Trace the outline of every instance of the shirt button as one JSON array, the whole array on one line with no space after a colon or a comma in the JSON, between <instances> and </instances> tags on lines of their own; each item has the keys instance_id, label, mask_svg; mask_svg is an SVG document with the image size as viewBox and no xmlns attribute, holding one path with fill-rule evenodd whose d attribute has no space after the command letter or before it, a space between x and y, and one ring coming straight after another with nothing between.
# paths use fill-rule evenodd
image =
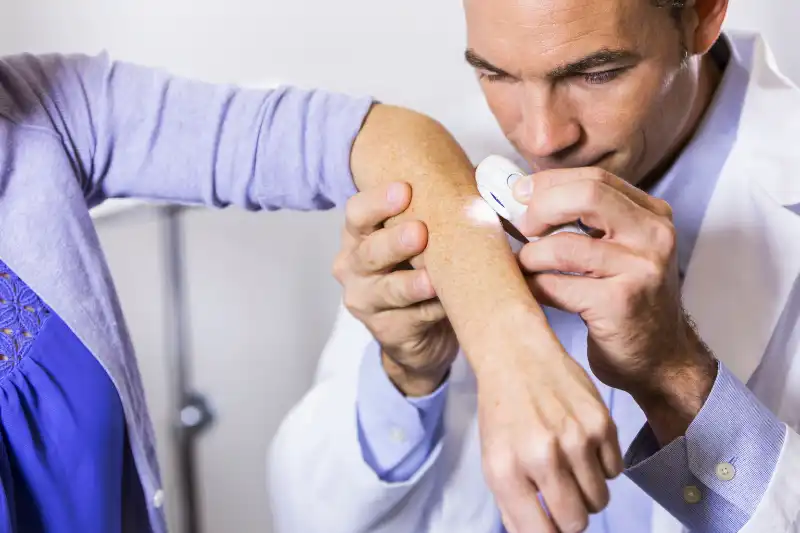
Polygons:
<instances>
[{"instance_id":1,"label":"shirt button","mask_svg":"<svg viewBox=\"0 0 800 533\"><path fill-rule=\"evenodd\" d=\"M733 465L729 463L721 463L716 466L716 475L719 480L724 481L729 481L733 479L736 475L736 471Z\"/></svg>"},{"instance_id":2,"label":"shirt button","mask_svg":"<svg viewBox=\"0 0 800 533\"><path fill-rule=\"evenodd\" d=\"M406 440L406 433L400 428L396 427L391 429L390 434L390 438L394 441L400 443L404 443Z\"/></svg>"},{"instance_id":3,"label":"shirt button","mask_svg":"<svg viewBox=\"0 0 800 533\"><path fill-rule=\"evenodd\" d=\"M152 498L153 504L155 508L160 508L163 506L164 500L164 494L163 490L160 489L155 491Z\"/></svg>"},{"instance_id":4,"label":"shirt button","mask_svg":"<svg viewBox=\"0 0 800 533\"><path fill-rule=\"evenodd\" d=\"M685 486L683 492L683 496L685 501L690 504L695 504L701 501L702 495L699 489L695 486Z\"/></svg>"}]
</instances>

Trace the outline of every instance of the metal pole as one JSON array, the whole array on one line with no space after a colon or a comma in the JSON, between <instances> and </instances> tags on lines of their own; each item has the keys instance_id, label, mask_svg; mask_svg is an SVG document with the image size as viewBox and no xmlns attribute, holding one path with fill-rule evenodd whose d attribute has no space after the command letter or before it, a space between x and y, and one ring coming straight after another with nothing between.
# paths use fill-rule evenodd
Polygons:
<instances>
[{"instance_id":1,"label":"metal pole","mask_svg":"<svg viewBox=\"0 0 800 533\"><path fill-rule=\"evenodd\" d=\"M183 533L201 533L200 515L195 458L197 436L212 422L212 416L205 397L193 391L190 383L191 359L189 344L189 315L185 289L183 245L181 218L183 208L175 206L163 207L165 229L163 242L166 261L166 314L169 352L168 353L170 378L173 394L174 432L178 470L178 480L183 518Z\"/></svg>"}]
</instances>

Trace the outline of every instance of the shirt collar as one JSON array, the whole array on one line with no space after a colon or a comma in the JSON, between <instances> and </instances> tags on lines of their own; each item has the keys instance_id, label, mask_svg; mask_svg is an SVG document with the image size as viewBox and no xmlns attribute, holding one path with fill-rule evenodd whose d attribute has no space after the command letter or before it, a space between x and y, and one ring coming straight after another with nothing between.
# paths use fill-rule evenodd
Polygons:
<instances>
[{"instance_id":1,"label":"shirt collar","mask_svg":"<svg viewBox=\"0 0 800 533\"><path fill-rule=\"evenodd\" d=\"M749 78L748 70L745 66L752 60L752 48L735 50L727 36L722 35L712 48L709 53L724 72L710 104L694 136L667 173L649 192L654 196L666 200L672 208L678 239L678 260L681 273L686 271L711 196L735 140Z\"/></svg>"}]
</instances>

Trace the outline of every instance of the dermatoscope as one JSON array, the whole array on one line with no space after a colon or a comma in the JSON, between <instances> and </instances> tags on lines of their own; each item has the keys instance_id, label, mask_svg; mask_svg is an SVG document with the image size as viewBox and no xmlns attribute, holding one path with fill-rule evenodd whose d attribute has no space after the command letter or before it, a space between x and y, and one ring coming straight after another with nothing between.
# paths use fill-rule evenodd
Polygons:
<instances>
[{"instance_id":1,"label":"dermatoscope","mask_svg":"<svg viewBox=\"0 0 800 533\"><path fill-rule=\"evenodd\" d=\"M486 203L501 217L513 225L525 213L527 206L517 201L513 195L513 186L516 181L527 174L514 163L500 155L490 155L476 167L476 179L479 192ZM534 241L544 236L565 232L569 232L589 236L590 229L580 222L580 221L555 227L540 237L525 237L530 241Z\"/></svg>"}]
</instances>

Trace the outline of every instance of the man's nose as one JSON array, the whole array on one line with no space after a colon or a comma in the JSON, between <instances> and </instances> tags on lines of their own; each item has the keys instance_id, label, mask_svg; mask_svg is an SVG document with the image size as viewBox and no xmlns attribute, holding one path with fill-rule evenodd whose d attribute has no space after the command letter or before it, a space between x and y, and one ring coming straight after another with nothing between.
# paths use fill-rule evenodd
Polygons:
<instances>
[{"instance_id":1,"label":"man's nose","mask_svg":"<svg viewBox=\"0 0 800 533\"><path fill-rule=\"evenodd\" d=\"M523 115L523 123L522 146L533 158L546 158L566 154L573 147L579 143L582 134L580 125L572 113L568 102L549 91L539 91L535 95L531 89L526 96L526 104Z\"/></svg>"}]
</instances>

